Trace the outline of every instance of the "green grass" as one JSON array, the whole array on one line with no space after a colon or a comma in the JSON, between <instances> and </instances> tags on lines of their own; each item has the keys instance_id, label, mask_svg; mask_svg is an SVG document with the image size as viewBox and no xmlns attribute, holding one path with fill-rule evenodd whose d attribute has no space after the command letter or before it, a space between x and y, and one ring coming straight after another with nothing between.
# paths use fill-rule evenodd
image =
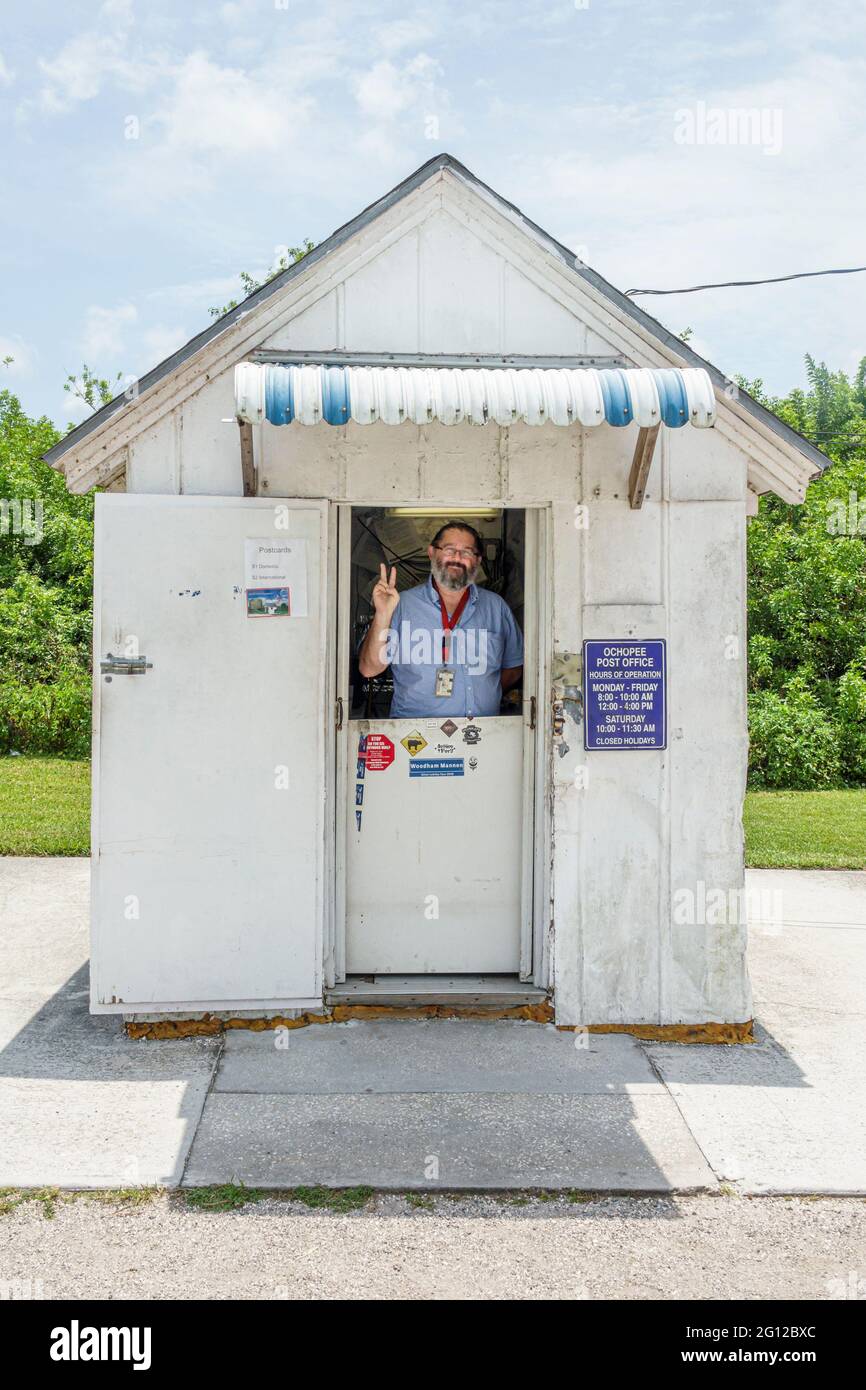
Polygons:
<instances>
[{"instance_id":1,"label":"green grass","mask_svg":"<svg viewBox=\"0 0 866 1390\"><path fill-rule=\"evenodd\" d=\"M58 1188L30 1189L3 1189L0 1195L0 1214L8 1214L17 1207L27 1202L36 1201L42 1204L44 1218L53 1219L56 1214L56 1203L65 1199Z\"/></svg>"},{"instance_id":2,"label":"green grass","mask_svg":"<svg viewBox=\"0 0 866 1390\"><path fill-rule=\"evenodd\" d=\"M119 1189L72 1189L44 1188L40 1189L12 1188L0 1188L0 1215L6 1215L25 1203L36 1202L41 1203L45 1219L53 1219L56 1214L57 1203L69 1204L74 1202L89 1201L128 1207L137 1207L153 1201L165 1193L165 1189L158 1187L136 1187Z\"/></svg>"},{"instance_id":3,"label":"green grass","mask_svg":"<svg viewBox=\"0 0 866 1390\"><path fill-rule=\"evenodd\" d=\"M746 860L749 867L794 868L866 869L866 789L813 792L748 792L745 807ZM0 757L0 855L85 855L89 853L90 770L87 761L24 757Z\"/></svg>"},{"instance_id":4,"label":"green grass","mask_svg":"<svg viewBox=\"0 0 866 1390\"><path fill-rule=\"evenodd\" d=\"M68 856L89 854L90 782L90 763L56 758L12 757L0 757L0 855Z\"/></svg>"},{"instance_id":5,"label":"green grass","mask_svg":"<svg viewBox=\"0 0 866 1390\"><path fill-rule=\"evenodd\" d=\"M261 1201L267 1195L262 1189L248 1188L241 1183L187 1189L183 1191L182 1196L187 1205L195 1209L211 1212L224 1212L238 1209L250 1203Z\"/></svg>"},{"instance_id":6,"label":"green grass","mask_svg":"<svg viewBox=\"0 0 866 1390\"><path fill-rule=\"evenodd\" d=\"M286 1191L283 1195L289 1199L298 1201L311 1208L326 1209L338 1212L347 1212L360 1209L367 1205L374 1194L373 1188L366 1186L342 1189L334 1189L321 1186L309 1187L302 1186Z\"/></svg>"},{"instance_id":7,"label":"green grass","mask_svg":"<svg viewBox=\"0 0 866 1390\"><path fill-rule=\"evenodd\" d=\"M221 1212L236 1210L250 1203L258 1202L268 1197L284 1200L298 1201L311 1208L331 1210L337 1212L347 1212L364 1208L374 1194L371 1187L360 1187L345 1189L336 1189L319 1186L268 1191L246 1187L243 1183L184 1189L181 1196L186 1205L198 1210Z\"/></svg>"},{"instance_id":8,"label":"green grass","mask_svg":"<svg viewBox=\"0 0 866 1390\"><path fill-rule=\"evenodd\" d=\"M404 1194L406 1203L412 1208L429 1210L434 1208L434 1199L428 1194L420 1193L412 1191Z\"/></svg>"},{"instance_id":9,"label":"green grass","mask_svg":"<svg viewBox=\"0 0 866 1390\"><path fill-rule=\"evenodd\" d=\"M812 792L751 792L747 794L744 816L747 866L754 868L783 868L866 869L866 789Z\"/></svg>"}]
</instances>

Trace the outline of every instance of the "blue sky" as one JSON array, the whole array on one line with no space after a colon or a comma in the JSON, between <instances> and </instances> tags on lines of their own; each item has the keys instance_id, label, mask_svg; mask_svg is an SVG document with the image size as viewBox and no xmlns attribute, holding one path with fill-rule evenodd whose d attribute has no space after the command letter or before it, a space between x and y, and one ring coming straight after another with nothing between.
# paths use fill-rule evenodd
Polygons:
<instances>
[{"instance_id":1,"label":"blue sky","mask_svg":"<svg viewBox=\"0 0 866 1390\"><path fill-rule=\"evenodd\" d=\"M2 374L32 413L46 413L62 426L84 414L61 390L64 377L85 362L101 373L140 375L210 321L207 309L237 294L237 271L263 274L282 245L321 239L434 154L446 149L621 288L674 286L866 263L866 137L866 7L850 0L731 0L546 0L314 3L298 0L236 0L225 4L145 0L0 0L0 118L4 195L0 203L0 353L16 359ZM638 301L675 331L693 327L693 344L726 372L761 378L775 392L803 383L806 351L850 372L866 349L866 275Z\"/></svg>"}]
</instances>

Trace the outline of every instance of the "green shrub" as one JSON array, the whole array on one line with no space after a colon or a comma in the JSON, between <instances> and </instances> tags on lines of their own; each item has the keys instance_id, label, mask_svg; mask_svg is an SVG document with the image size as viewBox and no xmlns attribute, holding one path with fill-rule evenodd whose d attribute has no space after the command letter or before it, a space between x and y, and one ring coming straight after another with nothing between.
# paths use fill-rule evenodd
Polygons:
<instances>
[{"instance_id":1,"label":"green shrub","mask_svg":"<svg viewBox=\"0 0 866 1390\"><path fill-rule=\"evenodd\" d=\"M754 692L749 697L750 769L749 786L755 788L818 789L839 786L843 779L839 730L803 680L795 676L782 694L767 690Z\"/></svg>"},{"instance_id":2,"label":"green shrub","mask_svg":"<svg viewBox=\"0 0 866 1390\"><path fill-rule=\"evenodd\" d=\"M70 757L89 757L91 734L91 693L90 678L84 673L76 672L65 675L51 684L36 684L28 686L12 681L0 682L0 753L58 754Z\"/></svg>"},{"instance_id":3,"label":"green shrub","mask_svg":"<svg viewBox=\"0 0 866 1390\"><path fill-rule=\"evenodd\" d=\"M866 673L866 652L860 659L852 663L839 680L838 687L837 720L842 768L845 781L852 785L863 785L866 781Z\"/></svg>"},{"instance_id":4,"label":"green shrub","mask_svg":"<svg viewBox=\"0 0 866 1390\"><path fill-rule=\"evenodd\" d=\"M26 685L46 683L61 679L73 670L85 673L89 664L90 617L69 609L64 591L44 583L38 576L25 571L18 574L7 586L0 588L0 681L16 680Z\"/></svg>"},{"instance_id":5,"label":"green shrub","mask_svg":"<svg viewBox=\"0 0 866 1390\"><path fill-rule=\"evenodd\" d=\"M61 437L48 419L30 419L13 393L0 388L0 496L7 504L0 530L0 751L88 757L90 744L90 661L93 498L70 495L62 475L44 462L41 455ZM31 503L33 520L38 506L39 525L28 532L15 526L11 503Z\"/></svg>"}]
</instances>

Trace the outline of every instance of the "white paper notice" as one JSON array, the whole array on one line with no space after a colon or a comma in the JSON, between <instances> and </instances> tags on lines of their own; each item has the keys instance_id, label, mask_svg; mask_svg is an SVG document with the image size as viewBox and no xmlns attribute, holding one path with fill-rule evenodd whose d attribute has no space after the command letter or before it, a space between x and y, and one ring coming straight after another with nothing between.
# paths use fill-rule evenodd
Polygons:
<instances>
[{"instance_id":1,"label":"white paper notice","mask_svg":"<svg viewBox=\"0 0 866 1390\"><path fill-rule=\"evenodd\" d=\"M267 539L245 539L245 586L247 615L251 617L307 617L307 564L306 543L304 539Z\"/></svg>"}]
</instances>

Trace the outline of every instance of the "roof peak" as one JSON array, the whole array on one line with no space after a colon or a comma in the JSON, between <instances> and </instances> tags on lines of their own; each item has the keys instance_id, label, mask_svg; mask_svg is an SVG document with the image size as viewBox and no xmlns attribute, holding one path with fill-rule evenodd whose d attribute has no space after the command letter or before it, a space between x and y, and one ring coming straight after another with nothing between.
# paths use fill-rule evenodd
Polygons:
<instances>
[{"instance_id":1,"label":"roof peak","mask_svg":"<svg viewBox=\"0 0 866 1390\"><path fill-rule=\"evenodd\" d=\"M730 379L595 271L579 260L576 254L524 214L522 210L476 176L464 163L445 150L432 156L399 183L349 220L301 259L271 279L141 378L138 384L138 399L262 302L279 292L286 284L337 249L352 236L422 186L435 173L446 169L511 215L539 242L550 249L570 270L687 366L706 369L717 391L727 391ZM831 461L806 439L740 388L736 401L743 411L778 438L781 446L797 451L814 465L817 474ZM130 405L122 393L69 433L43 456L53 465L78 444L110 421L113 416Z\"/></svg>"}]
</instances>

